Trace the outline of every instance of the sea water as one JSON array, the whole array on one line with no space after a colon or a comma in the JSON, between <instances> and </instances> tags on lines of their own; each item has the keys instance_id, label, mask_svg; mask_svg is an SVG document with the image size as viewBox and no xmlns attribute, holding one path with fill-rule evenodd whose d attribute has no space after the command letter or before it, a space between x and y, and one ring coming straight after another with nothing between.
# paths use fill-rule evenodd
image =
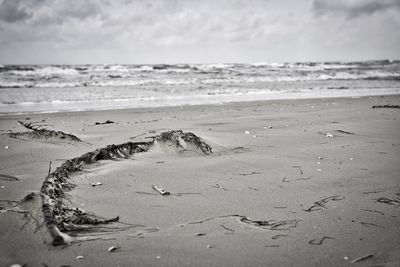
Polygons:
<instances>
[{"instance_id":1,"label":"sea water","mask_svg":"<svg viewBox=\"0 0 400 267\"><path fill-rule=\"evenodd\" d=\"M358 96L400 94L400 60L381 60L379 61L347 62L314 62L235 64L184 64L124 65L113 64L101 65L0 65L0 114L14 113L70 111L165 106L205 104L215 104L236 101L247 101L277 99L290 99L324 97Z\"/></svg>"}]
</instances>

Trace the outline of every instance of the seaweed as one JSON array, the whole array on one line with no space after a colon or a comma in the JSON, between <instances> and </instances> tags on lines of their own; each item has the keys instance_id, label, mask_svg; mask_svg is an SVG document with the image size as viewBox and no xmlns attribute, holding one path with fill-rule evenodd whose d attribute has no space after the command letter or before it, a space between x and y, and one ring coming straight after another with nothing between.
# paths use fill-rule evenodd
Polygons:
<instances>
[{"instance_id":1,"label":"seaweed","mask_svg":"<svg viewBox=\"0 0 400 267\"><path fill-rule=\"evenodd\" d=\"M74 135L65 133L61 131L55 131L44 128L42 127L45 125L34 125L33 123L29 123L21 121L18 121L18 123L29 130L31 130L31 132L12 132L8 134L11 138L15 138L17 139L24 136L34 139L45 139L54 138L67 139L72 141L81 142L82 140Z\"/></svg>"},{"instance_id":2,"label":"seaweed","mask_svg":"<svg viewBox=\"0 0 400 267\"><path fill-rule=\"evenodd\" d=\"M235 214L231 214L233 215L226 215L205 219L201 221L193 222L188 223L191 224L200 224L209 221L217 219L233 217L235 217L239 218L239 221L243 223L247 224L264 229L273 230L289 230L298 226L296 225L302 220L293 219L295 220L254 220L247 217L243 215Z\"/></svg>"},{"instance_id":3,"label":"seaweed","mask_svg":"<svg viewBox=\"0 0 400 267\"><path fill-rule=\"evenodd\" d=\"M70 238L66 233L73 233L94 231L93 226L108 224L120 221L118 216L107 219L75 207L69 207L64 200L68 199L67 192L73 189L75 185L69 181L71 174L81 171L84 167L102 160L111 160L126 159L136 153L147 152L156 142L173 143L178 149L192 146L207 155L213 152L211 147L194 134L190 132L183 132L179 130L165 132L153 137L153 141L143 142L128 142L116 145L114 144L86 153L80 156L66 161L60 166L55 171L51 172L51 162L49 165L49 172L43 183L41 188L42 206L42 210L47 228L53 239L52 245L61 245L69 242Z\"/></svg>"},{"instance_id":4,"label":"seaweed","mask_svg":"<svg viewBox=\"0 0 400 267\"><path fill-rule=\"evenodd\" d=\"M307 212L310 212L322 209L322 208L326 208L326 206L327 202L332 201L336 201L343 200L344 198L344 197L337 195L333 196L331 196L320 200L315 202L314 203L310 208L304 210Z\"/></svg>"},{"instance_id":5,"label":"seaweed","mask_svg":"<svg viewBox=\"0 0 400 267\"><path fill-rule=\"evenodd\" d=\"M371 107L373 108L371 109L382 108L389 108L400 109L400 105L375 105Z\"/></svg>"}]
</instances>

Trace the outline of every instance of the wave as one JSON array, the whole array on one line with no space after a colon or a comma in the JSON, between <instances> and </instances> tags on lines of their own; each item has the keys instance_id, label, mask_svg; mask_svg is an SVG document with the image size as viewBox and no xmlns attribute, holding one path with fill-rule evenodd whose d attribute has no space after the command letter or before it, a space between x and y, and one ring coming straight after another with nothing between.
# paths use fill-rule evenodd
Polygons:
<instances>
[{"instance_id":1,"label":"wave","mask_svg":"<svg viewBox=\"0 0 400 267\"><path fill-rule=\"evenodd\" d=\"M117 64L109 65L0 65L0 88L43 88L52 87L56 88L77 87L104 87L162 85L218 84L243 83L249 84L264 82L280 82L334 80L383 80L400 81L400 60L382 60L380 61L350 62L312 62L272 63L264 62L249 64L168 64L124 65Z\"/></svg>"}]
</instances>

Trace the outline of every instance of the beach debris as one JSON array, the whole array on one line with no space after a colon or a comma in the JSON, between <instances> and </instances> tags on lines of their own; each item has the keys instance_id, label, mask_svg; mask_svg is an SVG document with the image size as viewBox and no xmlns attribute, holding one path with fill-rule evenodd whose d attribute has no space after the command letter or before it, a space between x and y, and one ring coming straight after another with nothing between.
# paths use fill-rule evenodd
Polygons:
<instances>
[{"instance_id":1,"label":"beach debris","mask_svg":"<svg viewBox=\"0 0 400 267\"><path fill-rule=\"evenodd\" d=\"M263 127L265 129L270 129L274 128L270 125Z\"/></svg>"},{"instance_id":2,"label":"beach debris","mask_svg":"<svg viewBox=\"0 0 400 267\"><path fill-rule=\"evenodd\" d=\"M225 191L229 191L229 190L223 187L222 188L219 184L215 184L217 185L211 186L218 189L221 189Z\"/></svg>"},{"instance_id":3,"label":"beach debris","mask_svg":"<svg viewBox=\"0 0 400 267\"><path fill-rule=\"evenodd\" d=\"M244 131L245 134L250 134L250 132L248 131Z\"/></svg>"},{"instance_id":4,"label":"beach debris","mask_svg":"<svg viewBox=\"0 0 400 267\"><path fill-rule=\"evenodd\" d=\"M6 187L4 186L0 186L1 189L4 189Z\"/></svg>"},{"instance_id":5,"label":"beach debris","mask_svg":"<svg viewBox=\"0 0 400 267\"><path fill-rule=\"evenodd\" d=\"M170 192L162 188L155 185L152 185L152 188L160 194L164 196L169 195L170 195Z\"/></svg>"},{"instance_id":6,"label":"beach debris","mask_svg":"<svg viewBox=\"0 0 400 267\"><path fill-rule=\"evenodd\" d=\"M335 137L330 133L328 133L330 132L326 133L326 137L331 138Z\"/></svg>"},{"instance_id":7,"label":"beach debris","mask_svg":"<svg viewBox=\"0 0 400 267\"><path fill-rule=\"evenodd\" d=\"M289 230L298 226L296 225L302 220L293 219L295 220L253 220L243 215L235 214L231 214L233 215L226 215L214 217L202 220L202 221L191 222L188 224L200 224L208 221L225 218L231 218L229 217L238 218L240 222L245 223L250 225L264 229L273 230Z\"/></svg>"},{"instance_id":8,"label":"beach debris","mask_svg":"<svg viewBox=\"0 0 400 267\"><path fill-rule=\"evenodd\" d=\"M314 202L315 203L308 208L303 211L310 212L318 210L321 210L322 208L326 208L326 204L330 201L337 201L345 199L343 198L345 197L339 195L335 195L333 196L327 197L318 201Z\"/></svg>"},{"instance_id":9,"label":"beach debris","mask_svg":"<svg viewBox=\"0 0 400 267\"><path fill-rule=\"evenodd\" d=\"M205 233L200 233L196 234L197 237L204 236L207 234Z\"/></svg>"},{"instance_id":10,"label":"beach debris","mask_svg":"<svg viewBox=\"0 0 400 267\"><path fill-rule=\"evenodd\" d=\"M289 235L280 234L278 234L271 237L271 238L275 240L281 238L282 237L286 237Z\"/></svg>"},{"instance_id":11,"label":"beach debris","mask_svg":"<svg viewBox=\"0 0 400 267\"><path fill-rule=\"evenodd\" d=\"M206 248L214 248L215 246L210 244L206 246L208 247Z\"/></svg>"},{"instance_id":12,"label":"beach debris","mask_svg":"<svg viewBox=\"0 0 400 267\"><path fill-rule=\"evenodd\" d=\"M108 248L108 252L113 252L118 249L119 249L119 247L115 245L113 246L112 246Z\"/></svg>"},{"instance_id":13,"label":"beach debris","mask_svg":"<svg viewBox=\"0 0 400 267\"><path fill-rule=\"evenodd\" d=\"M74 135L65 133L61 131L56 131L43 128L46 125L34 125L33 123L29 123L21 121L18 121L19 124L28 129L32 131L30 132L13 132L8 134L11 138L15 138L26 137L33 139L44 139L55 138L64 139L72 141L80 142L83 141Z\"/></svg>"},{"instance_id":14,"label":"beach debris","mask_svg":"<svg viewBox=\"0 0 400 267\"><path fill-rule=\"evenodd\" d=\"M9 266L12 267L25 267L28 265L26 264L22 265L18 264L13 264Z\"/></svg>"},{"instance_id":15,"label":"beach debris","mask_svg":"<svg viewBox=\"0 0 400 267\"><path fill-rule=\"evenodd\" d=\"M364 209L361 211L372 212L377 213L383 215L384 215L384 213L378 210Z\"/></svg>"},{"instance_id":16,"label":"beach debris","mask_svg":"<svg viewBox=\"0 0 400 267\"><path fill-rule=\"evenodd\" d=\"M101 182L94 182L91 184L93 187L100 186L103 184Z\"/></svg>"},{"instance_id":17,"label":"beach debris","mask_svg":"<svg viewBox=\"0 0 400 267\"><path fill-rule=\"evenodd\" d=\"M349 135L355 135L355 133L351 132L338 129L339 130L335 130L335 132L336 132Z\"/></svg>"},{"instance_id":18,"label":"beach debris","mask_svg":"<svg viewBox=\"0 0 400 267\"><path fill-rule=\"evenodd\" d=\"M84 256L80 255L75 258L78 260L84 259Z\"/></svg>"},{"instance_id":19,"label":"beach debris","mask_svg":"<svg viewBox=\"0 0 400 267\"><path fill-rule=\"evenodd\" d=\"M157 136L153 136L148 138L153 138L153 143L155 139L155 141L169 144L173 144L180 152L191 150L196 151L200 150L201 154L208 155L212 154L212 148L205 142L200 138L194 134L190 132L184 132L180 130L173 130L171 131L164 132Z\"/></svg>"},{"instance_id":20,"label":"beach debris","mask_svg":"<svg viewBox=\"0 0 400 267\"><path fill-rule=\"evenodd\" d=\"M324 240L329 239L334 239L333 237L325 236L319 239L313 239L307 242L311 245L322 245L324 241Z\"/></svg>"},{"instance_id":21,"label":"beach debris","mask_svg":"<svg viewBox=\"0 0 400 267\"><path fill-rule=\"evenodd\" d=\"M100 125L109 124L113 124L114 122L110 120L108 120L104 122L95 122L95 125Z\"/></svg>"},{"instance_id":22,"label":"beach debris","mask_svg":"<svg viewBox=\"0 0 400 267\"><path fill-rule=\"evenodd\" d=\"M381 197L377 199L377 202L384 203L390 205L397 205L395 204L399 205L400 204L400 200L399 199L391 198Z\"/></svg>"},{"instance_id":23,"label":"beach debris","mask_svg":"<svg viewBox=\"0 0 400 267\"><path fill-rule=\"evenodd\" d=\"M374 190L376 191L371 191L363 192L363 194L374 194L384 192L383 190Z\"/></svg>"},{"instance_id":24,"label":"beach debris","mask_svg":"<svg viewBox=\"0 0 400 267\"><path fill-rule=\"evenodd\" d=\"M223 224L220 224L221 227L226 230L232 233L236 232L232 229L227 227Z\"/></svg>"},{"instance_id":25,"label":"beach debris","mask_svg":"<svg viewBox=\"0 0 400 267\"><path fill-rule=\"evenodd\" d=\"M0 174L0 180L7 181L19 181L19 179L17 177L5 174Z\"/></svg>"},{"instance_id":26,"label":"beach debris","mask_svg":"<svg viewBox=\"0 0 400 267\"><path fill-rule=\"evenodd\" d=\"M5 146L4 149L8 150L9 148L9 146Z\"/></svg>"},{"instance_id":27,"label":"beach debris","mask_svg":"<svg viewBox=\"0 0 400 267\"><path fill-rule=\"evenodd\" d=\"M399 109L400 107L400 105L376 105L372 106L372 109L381 108L388 108Z\"/></svg>"},{"instance_id":28,"label":"beach debris","mask_svg":"<svg viewBox=\"0 0 400 267\"><path fill-rule=\"evenodd\" d=\"M234 154L238 154L243 153L250 151L250 150L249 148L241 147L234 147L236 148L232 148L231 150Z\"/></svg>"},{"instance_id":29,"label":"beach debris","mask_svg":"<svg viewBox=\"0 0 400 267\"><path fill-rule=\"evenodd\" d=\"M260 174L262 173L257 171L253 171L249 173L239 173L239 175L244 176L248 176L253 175Z\"/></svg>"},{"instance_id":30,"label":"beach debris","mask_svg":"<svg viewBox=\"0 0 400 267\"><path fill-rule=\"evenodd\" d=\"M249 185L248 189L256 191L259 191L257 188L251 187Z\"/></svg>"},{"instance_id":31,"label":"beach debris","mask_svg":"<svg viewBox=\"0 0 400 267\"><path fill-rule=\"evenodd\" d=\"M360 222L360 224L367 227L372 226L380 228L385 228L381 226L373 223L364 222Z\"/></svg>"},{"instance_id":32,"label":"beach debris","mask_svg":"<svg viewBox=\"0 0 400 267\"><path fill-rule=\"evenodd\" d=\"M366 260L371 258L374 257L374 254L368 254L364 256L362 256L351 261L350 263L354 263Z\"/></svg>"},{"instance_id":33,"label":"beach debris","mask_svg":"<svg viewBox=\"0 0 400 267\"><path fill-rule=\"evenodd\" d=\"M69 207L66 200L68 200L67 192L71 190L76 186L69 181L71 174L81 171L84 167L95 163L101 160L110 160L125 159L136 153L146 152L153 146L159 142L174 144L177 148L187 149L185 148L190 147L205 155L212 153L211 147L197 136L190 132L177 131L171 130L152 137L152 141L144 142L128 142L117 145L114 144L88 152L78 157L66 161L46 177L41 187L42 209L46 226L53 240L53 245L67 244L71 242L71 238L67 233L75 233L94 231L105 231L120 230L123 228L101 227L100 225L108 224L120 221L118 216L113 218L107 219L85 211L77 207Z\"/></svg>"}]
</instances>

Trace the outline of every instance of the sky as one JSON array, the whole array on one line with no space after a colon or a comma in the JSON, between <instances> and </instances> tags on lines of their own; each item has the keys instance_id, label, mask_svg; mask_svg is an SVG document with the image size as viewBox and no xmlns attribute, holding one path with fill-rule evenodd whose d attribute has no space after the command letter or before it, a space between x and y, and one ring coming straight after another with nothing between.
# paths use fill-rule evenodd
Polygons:
<instances>
[{"instance_id":1,"label":"sky","mask_svg":"<svg viewBox=\"0 0 400 267\"><path fill-rule=\"evenodd\" d=\"M400 0L78 0L0 0L0 64L146 64L169 63L244 63L267 62L321 61L392 59L400 59Z\"/></svg>"}]
</instances>

